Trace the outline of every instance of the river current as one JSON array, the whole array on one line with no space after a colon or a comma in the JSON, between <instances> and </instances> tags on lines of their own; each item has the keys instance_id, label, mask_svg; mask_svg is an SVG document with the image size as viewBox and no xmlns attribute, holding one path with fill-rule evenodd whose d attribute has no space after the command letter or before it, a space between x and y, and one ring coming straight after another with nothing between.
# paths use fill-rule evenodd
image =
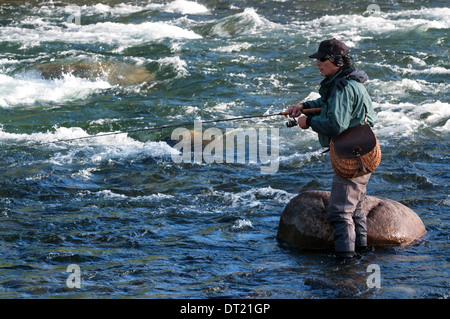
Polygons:
<instances>
[{"instance_id":1,"label":"river current","mask_svg":"<svg viewBox=\"0 0 450 319\"><path fill-rule=\"evenodd\" d=\"M0 1L0 298L249 298L298 299L359 298L363 299L410 298L440 299L449 297L449 148L450 132L449 77L449 12L448 1L280 1L186 0L164 1L54 1ZM329 190L333 176L328 154L321 151L315 132L285 127L285 118L277 116L203 124L201 131L228 134L242 129L257 133L259 149L241 147L226 147L199 159L186 148L187 160L179 161L180 147L173 135L189 132L197 122L280 112L295 103L316 98L321 78L314 61L307 56L316 51L320 41L335 37L347 43L357 67L367 72L370 79L366 85L378 116L374 129L383 150L382 162L368 184L368 194L398 201L414 210L425 224L428 233L412 245L372 249L351 263L337 263L330 251L299 251L276 241L278 222L285 205L302 189ZM374 265L378 265L378 286L370 285L368 280ZM111 132L120 133L86 138Z\"/></svg>"}]
</instances>

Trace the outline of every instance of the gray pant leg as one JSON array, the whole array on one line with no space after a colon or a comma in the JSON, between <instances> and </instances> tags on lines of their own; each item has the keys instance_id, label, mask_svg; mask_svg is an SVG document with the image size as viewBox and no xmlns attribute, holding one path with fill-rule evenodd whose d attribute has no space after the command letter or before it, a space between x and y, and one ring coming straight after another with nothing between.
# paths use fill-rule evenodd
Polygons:
<instances>
[{"instance_id":1,"label":"gray pant leg","mask_svg":"<svg viewBox=\"0 0 450 319\"><path fill-rule=\"evenodd\" d=\"M356 236L355 243L356 248L360 247L364 247L367 246L367 233L366 216L362 210L362 203L365 196L365 192L362 198L362 199L359 203L353 215L353 220L355 227L355 232Z\"/></svg>"},{"instance_id":2,"label":"gray pant leg","mask_svg":"<svg viewBox=\"0 0 450 319\"><path fill-rule=\"evenodd\" d=\"M353 252L355 249L355 245L360 246L366 245L367 238L366 221L365 214L362 212L361 207L366 194L366 186L370 178L370 174L359 177L348 179L335 175L333 179L329 206L328 213L328 219L334 227L334 244L336 252Z\"/></svg>"}]
</instances>

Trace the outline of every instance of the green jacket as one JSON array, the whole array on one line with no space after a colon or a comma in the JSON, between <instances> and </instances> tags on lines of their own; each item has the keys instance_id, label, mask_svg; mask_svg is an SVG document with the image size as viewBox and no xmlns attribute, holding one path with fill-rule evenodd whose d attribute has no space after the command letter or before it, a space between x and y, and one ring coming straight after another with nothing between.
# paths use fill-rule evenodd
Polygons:
<instances>
[{"instance_id":1,"label":"green jacket","mask_svg":"<svg viewBox=\"0 0 450 319\"><path fill-rule=\"evenodd\" d=\"M342 132L351 127L364 123L367 111L367 122L373 127L375 120L375 113L373 109L372 102L363 84L368 78L365 72L352 67L348 67L338 71L332 78L323 80L319 92L321 98L303 103L305 108L322 108L320 115L308 116L307 123L318 135L320 144L324 147L329 147L330 139L337 136Z\"/></svg>"}]
</instances>

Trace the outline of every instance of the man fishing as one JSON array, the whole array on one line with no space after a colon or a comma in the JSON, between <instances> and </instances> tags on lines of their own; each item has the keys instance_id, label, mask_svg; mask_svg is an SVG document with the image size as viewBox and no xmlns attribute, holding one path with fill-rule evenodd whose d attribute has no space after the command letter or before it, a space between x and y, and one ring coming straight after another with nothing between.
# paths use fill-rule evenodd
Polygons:
<instances>
[{"instance_id":1,"label":"man fishing","mask_svg":"<svg viewBox=\"0 0 450 319\"><path fill-rule=\"evenodd\" d=\"M335 138L341 133L349 128L362 124L366 121L373 127L375 119L375 115L371 100L363 84L368 78L365 72L357 69L353 65L347 46L342 42L335 39L321 41L317 52L308 56L315 59L321 75L325 77L319 89L320 99L306 102L291 106L286 110L290 117L298 117L298 124L303 129L310 128L317 133L320 144L324 147L329 147L331 139ZM337 174L333 176L328 213L328 219L334 227L334 249L337 258L344 259L354 257L356 251L365 250L367 246L367 238L366 217L362 209L362 203L366 194L366 187L371 175L369 173L358 177L344 178ZM322 108L320 114L301 116L307 108Z\"/></svg>"}]
</instances>

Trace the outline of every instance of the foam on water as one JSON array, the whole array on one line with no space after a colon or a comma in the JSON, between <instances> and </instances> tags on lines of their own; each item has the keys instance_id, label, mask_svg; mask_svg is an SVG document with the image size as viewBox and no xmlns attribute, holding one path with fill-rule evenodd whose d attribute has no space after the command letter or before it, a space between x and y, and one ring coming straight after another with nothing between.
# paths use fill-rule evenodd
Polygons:
<instances>
[{"instance_id":1,"label":"foam on water","mask_svg":"<svg viewBox=\"0 0 450 319\"><path fill-rule=\"evenodd\" d=\"M11 76L0 74L0 107L7 108L19 105L31 105L43 103L62 103L70 101L82 100L95 93L111 88L109 83L100 79L96 81L91 81L87 79L78 78L66 73L61 79L47 80L42 79L37 73L29 72L21 75Z\"/></svg>"},{"instance_id":2,"label":"foam on water","mask_svg":"<svg viewBox=\"0 0 450 319\"><path fill-rule=\"evenodd\" d=\"M435 128L435 130L445 133L446 133L450 132L450 119L448 119L445 124L441 127L439 127Z\"/></svg>"},{"instance_id":3,"label":"foam on water","mask_svg":"<svg viewBox=\"0 0 450 319\"><path fill-rule=\"evenodd\" d=\"M386 137L394 135L403 136L410 136L416 132L421 128L427 127L441 132L445 132L450 115L450 104L438 101L433 103L425 103L421 105L406 102L397 104L387 103L379 104L375 103L375 107L382 109L377 112L377 122L375 129L378 135ZM445 124L441 125L443 120L447 120Z\"/></svg>"},{"instance_id":4,"label":"foam on water","mask_svg":"<svg viewBox=\"0 0 450 319\"><path fill-rule=\"evenodd\" d=\"M205 14L211 14L207 7L194 1L180 0L176 0L164 4L148 3L150 4L140 6L126 3L120 3L113 6L101 3L91 4L86 4L81 6L75 5L59 6L55 6L52 2L46 3L39 7L33 8L33 12L37 15L52 16L57 17L63 14L75 15L79 14L82 17L88 17L100 15L106 18L111 17L117 17L129 15L135 13L147 11L161 11L169 13L177 13L187 15L192 14L196 14L200 15Z\"/></svg>"},{"instance_id":5,"label":"foam on water","mask_svg":"<svg viewBox=\"0 0 450 319\"><path fill-rule=\"evenodd\" d=\"M238 44L233 44L217 48L212 50L212 51L219 52L225 52L230 53L235 52L239 52L247 50L251 47L251 44L247 43L236 43Z\"/></svg>"},{"instance_id":6,"label":"foam on water","mask_svg":"<svg viewBox=\"0 0 450 319\"><path fill-rule=\"evenodd\" d=\"M10 142L12 140L26 142L31 146L37 146L42 145L55 150L55 153L49 161L54 164L59 165L69 164L80 160L86 163L99 163L110 160L125 160L142 156L160 157L161 156L169 156L173 154L178 154L178 151L171 147L166 142L160 141L156 142L152 141L142 142L132 139L127 133L117 132L117 134L103 136L102 132L96 135L90 135L85 131L78 127L64 128L66 127L57 127L54 132L23 134L18 134L5 132L0 128L0 141ZM80 158L80 150L83 150L83 157ZM58 149L64 149L60 153ZM67 152L66 147L70 147Z\"/></svg>"},{"instance_id":7,"label":"foam on water","mask_svg":"<svg viewBox=\"0 0 450 319\"><path fill-rule=\"evenodd\" d=\"M187 63L181 59L180 58L179 56L176 56L172 57L167 57L156 60L159 63L160 67L170 66L175 69L176 73L177 73L176 77L184 77L189 75L189 73L187 69Z\"/></svg>"},{"instance_id":8,"label":"foam on water","mask_svg":"<svg viewBox=\"0 0 450 319\"><path fill-rule=\"evenodd\" d=\"M426 8L422 8L417 10L413 10L393 11L388 13L388 17L401 17L409 19L409 18L414 17L434 21L440 21L445 22L448 29L449 23L448 17L450 16L450 8L445 7L437 8Z\"/></svg>"},{"instance_id":9,"label":"foam on water","mask_svg":"<svg viewBox=\"0 0 450 319\"><path fill-rule=\"evenodd\" d=\"M0 28L0 36L3 42L17 42L22 43L23 48L27 48L39 45L44 42L65 41L69 40L74 43L95 44L99 45L102 44L115 45L123 47L127 47L141 44L144 42L149 42L167 38L176 39L199 39L201 36L192 31L164 22L145 22L138 24L126 24L106 21L94 24L82 25L78 25L74 23L65 23L61 26L48 24L40 25L35 25L34 29L19 27L21 26L9 26Z\"/></svg>"},{"instance_id":10,"label":"foam on water","mask_svg":"<svg viewBox=\"0 0 450 319\"><path fill-rule=\"evenodd\" d=\"M366 16L361 14L339 15L326 15L311 21L294 22L294 25L299 24L304 35L311 38L322 38L324 33L331 37L335 37L340 39L346 43L349 47L355 47L359 41L385 35L393 32L410 31L408 30L419 29L422 33L432 28L439 29L448 29L450 26L450 21L448 17L450 14L450 8L428 8L430 9L413 10L384 13Z\"/></svg>"},{"instance_id":11,"label":"foam on water","mask_svg":"<svg viewBox=\"0 0 450 319\"><path fill-rule=\"evenodd\" d=\"M440 66L428 66L425 61L418 59L420 58L415 57L414 60L416 64L413 68L413 64L409 64L408 67L403 67L396 65L389 65L381 63L374 63L373 66L378 66L382 68L388 68L396 72L400 75L404 76L413 75L422 75L429 76L430 78L436 75L450 75L450 70Z\"/></svg>"},{"instance_id":12,"label":"foam on water","mask_svg":"<svg viewBox=\"0 0 450 319\"><path fill-rule=\"evenodd\" d=\"M231 227L231 229L236 231L237 230L242 230L254 227L251 221L247 219L240 219L236 221L235 222Z\"/></svg>"},{"instance_id":13,"label":"foam on water","mask_svg":"<svg viewBox=\"0 0 450 319\"><path fill-rule=\"evenodd\" d=\"M155 201L168 200L172 200L176 197L169 195L159 193L142 196L128 196L124 194L118 194L113 191L109 190L105 190L93 192L88 190L78 193L78 195L84 197L89 195L93 195L98 197L116 200L117 199L121 199L133 201Z\"/></svg>"},{"instance_id":14,"label":"foam on water","mask_svg":"<svg viewBox=\"0 0 450 319\"><path fill-rule=\"evenodd\" d=\"M169 13L192 14L209 14L210 12L207 7L203 5L193 1L180 0L176 0L165 4L149 4L147 7L154 10L159 10L164 11Z\"/></svg>"},{"instance_id":15,"label":"foam on water","mask_svg":"<svg viewBox=\"0 0 450 319\"><path fill-rule=\"evenodd\" d=\"M255 9L251 8L246 8L243 12L223 18L219 21L214 23L207 28L206 33L211 36L227 37L229 36L243 34L253 34L261 31L262 30L276 29L281 28L281 26L266 19L258 14Z\"/></svg>"},{"instance_id":16,"label":"foam on water","mask_svg":"<svg viewBox=\"0 0 450 319\"><path fill-rule=\"evenodd\" d=\"M421 94L429 93L435 95L439 98L446 94L444 93L449 91L450 85L446 83L437 83L429 82L425 80L404 78L400 80L386 80L382 81L377 79L371 81L368 85L372 93L376 99L380 100L380 97L384 99L388 99L393 97L397 97L402 98L412 93Z\"/></svg>"},{"instance_id":17,"label":"foam on water","mask_svg":"<svg viewBox=\"0 0 450 319\"><path fill-rule=\"evenodd\" d=\"M72 61L71 58L54 63L56 67L61 63L60 74L53 70L51 63L36 63L36 59L29 61L21 61L21 65L27 65L31 62L30 66L24 67L29 70L12 75L0 74L0 107L7 108L25 106L35 106L51 104L63 104L69 102L84 100L90 96L101 93L113 88L119 90L130 92L138 92L143 84L154 82L154 77L142 64L154 63L158 64L158 71L164 76L170 73L172 78L183 78L189 75L187 63L178 56L170 56L158 59L136 59L135 63L124 63L119 61L99 62L100 57L78 55L77 60ZM18 62L4 60L5 68L17 67ZM86 70L87 74L83 75L83 68L91 64L91 74ZM41 71L49 73L44 79ZM77 52L68 52L70 57ZM67 72L62 68L67 64ZM77 71L78 62L81 68ZM50 65L47 69L46 64ZM74 75L77 72L81 74Z\"/></svg>"},{"instance_id":18,"label":"foam on water","mask_svg":"<svg viewBox=\"0 0 450 319\"><path fill-rule=\"evenodd\" d=\"M279 203L287 203L293 195L281 189L275 189L269 186L268 187L256 188L252 188L248 190L236 193L221 191L214 190L212 194L221 198L232 207L240 207L244 205L247 207L255 207L263 205L263 198L270 198L270 200Z\"/></svg>"}]
</instances>

